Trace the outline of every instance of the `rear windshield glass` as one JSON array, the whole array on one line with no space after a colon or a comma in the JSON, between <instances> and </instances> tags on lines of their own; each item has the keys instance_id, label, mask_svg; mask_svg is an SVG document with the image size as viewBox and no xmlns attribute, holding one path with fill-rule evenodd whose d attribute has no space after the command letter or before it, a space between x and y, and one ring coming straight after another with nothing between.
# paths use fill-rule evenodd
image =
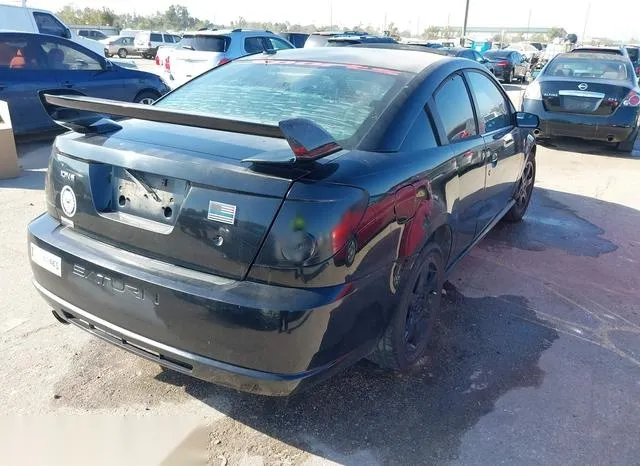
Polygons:
<instances>
[{"instance_id":1,"label":"rear windshield glass","mask_svg":"<svg viewBox=\"0 0 640 466\"><path fill-rule=\"evenodd\" d=\"M545 73L547 76L562 77L590 78L610 80L627 80L628 77L626 65L622 62L617 60L607 60L601 59L597 60L581 59L557 58L550 63Z\"/></svg>"},{"instance_id":2,"label":"rear windshield glass","mask_svg":"<svg viewBox=\"0 0 640 466\"><path fill-rule=\"evenodd\" d=\"M226 52L230 41L229 37L223 36L199 35L184 35L182 39L179 43L180 48L181 47L198 51L219 52Z\"/></svg>"},{"instance_id":3,"label":"rear windshield glass","mask_svg":"<svg viewBox=\"0 0 640 466\"><path fill-rule=\"evenodd\" d=\"M508 59L510 55L513 52L509 51L495 50L497 51L488 50L484 55L486 58L491 59Z\"/></svg>"},{"instance_id":4,"label":"rear windshield glass","mask_svg":"<svg viewBox=\"0 0 640 466\"><path fill-rule=\"evenodd\" d=\"M308 118L321 126L346 148L354 145L411 77L411 73L362 66L315 62L271 60L266 61L237 61L213 70L189 82L157 103L159 107L189 112L198 112L227 119L276 125L283 120L297 117Z\"/></svg>"},{"instance_id":5,"label":"rear windshield glass","mask_svg":"<svg viewBox=\"0 0 640 466\"><path fill-rule=\"evenodd\" d=\"M307 40L305 43L305 48L314 47L322 47L326 46L327 43L331 36L319 35L311 35Z\"/></svg>"}]
</instances>

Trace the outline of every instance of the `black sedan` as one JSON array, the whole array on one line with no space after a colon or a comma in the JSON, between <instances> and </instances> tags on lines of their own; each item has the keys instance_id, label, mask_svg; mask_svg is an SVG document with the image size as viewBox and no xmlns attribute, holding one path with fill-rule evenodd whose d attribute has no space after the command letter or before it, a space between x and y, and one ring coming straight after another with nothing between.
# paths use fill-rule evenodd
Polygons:
<instances>
[{"instance_id":1,"label":"black sedan","mask_svg":"<svg viewBox=\"0 0 640 466\"><path fill-rule=\"evenodd\" d=\"M39 91L62 92L141 103L151 103L169 90L165 83L157 75L121 67L98 55L74 42L54 36L24 33L0 33L0 99L8 102L15 134L37 133L59 128L44 110L39 98Z\"/></svg>"},{"instance_id":2,"label":"black sedan","mask_svg":"<svg viewBox=\"0 0 640 466\"><path fill-rule=\"evenodd\" d=\"M246 57L203 74L149 106L80 97L43 96L45 107L63 125L76 131L56 138L46 184L47 211L28 226L28 241L35 286L63 323L72 323L120 347L182 373L255 393L286 396L365 357L392 370L406 370L423 356L440 306L441 290L448 273L501 218L517 223L527 210L536 174L535 115L516 113L502 87L484 67L471 61L406 50L339 47L292 50ZM129 117L115 123L103 115Z\"/></svg>"},{"instance_id":3,"label":"black sedan","mask_svg":"<svg viewBox=\"0 0 640 466\"><path fill-rule=\"evenodd\" d=\"M564 136L615 143L620 151L628 152L632 151L637 137L640 114L640 89L631 63L627 57L595 53L570 53L557 56L548 63L536 80L527 87L523 102L523 109L539 116L541 124L538 134L538 138L550 138Z\"/></svg>"},{"instance_id":4,"label":"black sedan","mask_svg":"<svg viewBox=\"0 0 640 466\"><path fill-rule=\"evenodd\" d=\"M529 71L529 63L525 56L516 51L506 50L490 50L484 53L484 58L489 61L488 67L492 70L496 77L506 83L511 83L515 79L523 83L527 80L527 75Z\"/></svg>"}]
</instances>

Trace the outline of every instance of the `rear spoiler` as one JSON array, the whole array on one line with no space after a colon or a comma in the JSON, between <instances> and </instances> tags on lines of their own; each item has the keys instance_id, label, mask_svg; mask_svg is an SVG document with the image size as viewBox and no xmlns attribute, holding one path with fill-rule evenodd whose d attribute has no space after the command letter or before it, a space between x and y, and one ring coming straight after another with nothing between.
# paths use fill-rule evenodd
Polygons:
<instances>
[{"instance_id":1,"label":"rear spoiler","mask_svg":"<svg viewBox=\"0 0 640 466\"><path fill-rule=\"evenodd\" d=\"M342 149L330 134L313 121L302 118L295 118L280 121L277 126L219 118L197 113L192 113L163 109L155 106L74 95L61 95L40 91L40 99L48 114L57 124L73 131L85 134L98 134L116 131L122 128L111 117L129 118L244 134L286 139L292 150L271 151L243 160L243 162L263 164L290 164L300 161L313 161Z\"/></svg>"}]
</instances>

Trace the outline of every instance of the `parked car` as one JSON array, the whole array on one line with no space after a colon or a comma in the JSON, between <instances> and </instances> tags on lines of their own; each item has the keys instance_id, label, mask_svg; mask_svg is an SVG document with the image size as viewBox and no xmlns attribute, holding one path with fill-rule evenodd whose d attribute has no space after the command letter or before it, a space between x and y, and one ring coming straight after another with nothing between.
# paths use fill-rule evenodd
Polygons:
<instances>
[{"instance_id":1,"label":"parked car","mask_svg":"<svg viewBox=\"0 0 640 466\"><path fill-rule=\"evenodd\" d=\"M510 83L515 79L525 83L529 70L529 64L525 57L516 51L506 50L492 50L487 51L483 57L490 62L489 65L495 76L506 83Z\"/></svg>"},{"instance_id":2,"label":"parked car","mask_svg":"<svg viewBox=\"0 0 640 466\"><path fill-rule=\"evenodd\" d=\"M19 6L2 4L0 7L0 31L5 31L35 33L46 34L68 39L73 41L97 54L102 55L104 48L102 44L96 41L77 35L56 16L50 11Z\"/></svg>"},{"instance_id":3,"label":"parked car","mask_svg":"<svg viewBox=\"0 0 640 466\"><path fill-rule=\"evenodd\" d=\"M143 31L136 34L134 41L136 52L146 58L151 59L155 58L158 48L163 45L178 43L181 39L181 37L177 35L164 32Z\"/></svg>"},{"instance_id":4,"label":"parked car","mask_svg":"<svg viewBox=\"0 0 640 466\"><path fill-rule=\"evenodd\" d=\"M96 54L72 41L52 36L26 33L0 33L0 99L8 102L15 134L20 135L50 130L58 128L46 112L41 103L38 94L41 90L53 90L131 102L150 103L168 91L166 84L156 75L135 70L122 68L106 60L104 56Z\"/></svg>"},{"instance_id":5,"label":"parked car","mask_svg":"<svg viewBox=\"0 0 640 466\"><path fill-rule=\"evenodd\" d=\"M388 369L406 370L423 357L440 307L443 285L448 273L499 220L520 221L527 209L535 181L535 115L516 113L506 92L484 67L472 61L401 49L351 48L297 49L241 58L198 77L146 108L74 97L44 96L48 109L63 124L84 131L57 137L46 181L47 212L28 225L28 240L35 285L61 322L71 323L116 345L179 372L254 393L283 396L301 390L366 356ZM130 119L95 123L96 114Z\"/></svg>"},{"instance_id":6,"label":"parked car","mask_svg":"<svg viewBox=\"0 0 640 466\"><path fill-rule=\"evenodd\" d=\"M311 33L305 42L304 48L325 47L327 43L332 37L352 35L359 36L363 36L368 34L366 32L348 31L326 31L322 32Z\"/></svg>"},{"instance_id":7,"label":"parked car","mask_svg":"<svg viewBox=\"0 0 640 466\"><path fill-rule=\"evenodd\" d=\"M453 48L444 48L436 49L437 53L440 53L444 55L456 57L469 59L487 66L490 62L480 53L476 51L469 48L457 47Z\"/></svg>"},{"instance_id":8,"label":"parked car","mask_svg":"<svg viewBox=\"0 0 640 466\"><path fill-rule=\"evenodd\" d=\"M519 52L522 55L526 57L529 62L530 62L539 57L540 50L533 45L528 43L515 43L510 45L504 50L511 50Z\"/></svg>"},{"instance_id":9,"label":"parked car","mask_svg":"<svg viewBox=\"0 0 640 466\"><path fill-rule=\"evenodd\" d=\"M382 36L366 35L362 36L352 35L346 35L344 36L337 36L329 38L327 42L326 46L331 47L339 47L360 44L387 43L391 44L395 44L398 42L396 40L390 37L386 36Z\"/></svg>"},{"instance_id":10,"label":"parked car","mask_svg":"<svg viewBox=\"0 0 640 466\"><path fill-rule=\"evenodd\" d=\"M282 32L277 34L290 43L296 48L303 48L307 39L308 39L309 35L308 33L288 32Z\"/></svg>"},{"instance_id":11,"label":"parked car","mask_svg":"<svg viewBox=\"0 0 640 466\"><path fill-rule=\"evenodd\" d=\"M226 63L237 58L250 54L261 53L268 50L276 51L294 48L292 44L270 31L245 29L235 29L233 30L198 31L184 34L182 39L176 48L170 51L164 62L164 66L167 76L167 80L172 87L177 86L208 70Z\"/></svg>"},{"instance_id":12,"label":"parked car","mask_svg":"<svg viewBox=\"0 0 640 466\"><path fill-rule=\"evenodd\" d=\"M542 52L546 46L547 45L540 42L529 42L529 44L536 48L536 49L538 52Z\"/></svg>"},{"instance_id":13,"label":"parked car","mask_svg":"<svg viewBox=\"0 0 640 466\"><path fill-rule=\"evenodd\" d=\"M92 29L81 29L77 32L79 36L94 40L96 41L100 41L108 38L108 36L101 31Z\"/></svg>"},{"instance_id":14,"label":"parked car","mask_svg":"<svg viewBox=\"0 0 640 466\"><path fill-rule=\"evenodd\" d=\"M134 44L134 37L128 36L119 36L117 37L109 38L103 41L105 45L104 53L106 57L118 56L120 58L125 58L129 55L136 54L136 48Z\"/></svg>"},{"instance_id":15,"label":"parked car","mask_svg":"<svg viewBox=\"0 0 640 466\"><path fill-rule=\"evenodd\" d=\"M625 47L629 57L634 67L637 76L640 77L640 46L634 46L630 45Z\"/></svg>"},{"instance_id":16,"label":"parked car","mask_svg":"<svg viewBox=\"0 0 640 466\"><path fill-rule=\"evenodd\" d=\"M629 152L633 150L634 143L637 137L640 114L640 90L636 76L628 58L620 55L605 53L570 53L559 55L550 62L534 82L529 85L524 95L523 110L538 115L541 121L538 138L553 138L559 136L564 136L615 143L620 151Z\"/></svg>"}]
</instances>

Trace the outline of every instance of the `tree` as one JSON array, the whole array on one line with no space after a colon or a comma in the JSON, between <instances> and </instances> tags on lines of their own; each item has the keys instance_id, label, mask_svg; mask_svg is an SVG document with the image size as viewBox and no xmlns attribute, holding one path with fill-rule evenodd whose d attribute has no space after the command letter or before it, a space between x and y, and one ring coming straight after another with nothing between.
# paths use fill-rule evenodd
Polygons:
<instances>
[{"instance_id":1,"label":"tree","mask_svg":"<svg viewBox=\"0 0 640 466\"><path fill-rule=\"evenodd\" d=\"M442 28L437 26L429 26L429 27L425 29L422 35L423 39L437 39L441 36Z\"/></svg>"},{"instance_id":2,"label":"tree","mask_svg":"<svg viewBox=\"0 0 640 466\"><path fill-rule=\"evenodd\" d=\"M393 38L398 39L400 38L400 32L397 26L392 22L390 22L387 26L387 31L385 31L386 35L387 35Z\"/></svg>"},{"instance_id":3,"label":"tree","mask_svg":"<svg viewBox=\"0 0 640 466\"><path fill-rule=\"evenodd\" d=\"M567 31L563 28L557 27L553 27L549 30L548 35L549 39L552 40L556 38L560 38L564 39L567 35Z\"/></svg>"}]
</instances>

